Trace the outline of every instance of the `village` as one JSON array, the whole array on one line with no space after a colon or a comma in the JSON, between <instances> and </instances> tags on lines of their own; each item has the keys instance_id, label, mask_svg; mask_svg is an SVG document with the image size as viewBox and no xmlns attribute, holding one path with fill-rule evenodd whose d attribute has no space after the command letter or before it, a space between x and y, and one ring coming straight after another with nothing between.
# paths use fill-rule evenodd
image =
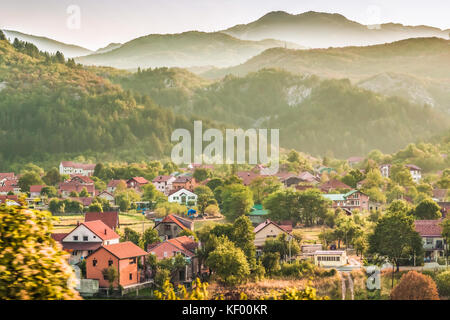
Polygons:
<instances>
[{"instance_id":1,"label":"village","mask_svg":"<svg viewBox=\"0 0 450 320\"><path fill-rule=\"evenodd\" d=\"M359 299L369 298L365 285L367 267L375 264L392 274L392 287L389 282L390 275L385 276L386 288L376 288L389 291L399 281L401 272L412 270L440 273L448 269L448 226L444 227L449 203L446 189L424 181L421 168L413 164L398 165L378 164L359 156L346 159L344 172L322 162L312 162L308 170L298 170L301 160L298 153L291 151L287 160L277 174L267 175L262 165L243 168L236 167L225 173L215 165L189 164L183 168L170 164L153 171L153 177L131 176L121 179L108 179L106 165L62 161L58 167L46 172L31 164L25 173L0 173L0 204L7 206L26 206L33 209L50 211L56 218L52 237L67 254L68 262L76 273L76 288L83 297L154 297L154 289L162 290L167 282L191 288L196 281L214 282L215 294L233 298L233 288L262 279L305 279L312 276L318 279L329 278L333 284L318 290L334 299L354 299L359 289ZM389 244L374 244L367 233L375 234L382 217L402 210L413 217L412 231L420 237L420 249L407 242L402 256L390 256L380 248ZM416 189L415 196L408 192L395 192L396 187L401 190ZM449 171L441 173L441 180L448 177ZM226 260L227 254L232 255L231 261ZM381 197L373 190L380 190ZM321 287L320 279L315 285ZM386 238L379 241L393 241Z\"/></svg>"}]
</instances>

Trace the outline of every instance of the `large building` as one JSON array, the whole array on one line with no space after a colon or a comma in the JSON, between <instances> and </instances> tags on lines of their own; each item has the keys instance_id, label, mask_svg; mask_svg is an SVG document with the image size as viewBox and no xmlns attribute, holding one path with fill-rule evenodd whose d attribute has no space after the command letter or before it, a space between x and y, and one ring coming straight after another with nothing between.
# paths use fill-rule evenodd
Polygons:
<instances>
[{"instance_id":1,"label":"large building","mask_svg":"<svg viewBox=\"0 0 450 320\"><path fill-rule=\"evenodd\" d=\"M59 170L60 174L75 175L88 176L92 176L96 165L94 164L87 164L77 163L70 161L64 161L60 163Z\"/></svg>"},{"instance_id":2,"label":"large building","mask_svg":"<svg viewBox=\"0 0 450 320\"><path fill-rule=\"evenodd\" d=\"M327 199L332 201L332 207L336 209L336 208L340 208L345 209L351 211L358 209L361 211L369 211L369 198L370 197L358 190L352 190L344 194L323 194L323 197Z\"/></svg>"}]
</instances>

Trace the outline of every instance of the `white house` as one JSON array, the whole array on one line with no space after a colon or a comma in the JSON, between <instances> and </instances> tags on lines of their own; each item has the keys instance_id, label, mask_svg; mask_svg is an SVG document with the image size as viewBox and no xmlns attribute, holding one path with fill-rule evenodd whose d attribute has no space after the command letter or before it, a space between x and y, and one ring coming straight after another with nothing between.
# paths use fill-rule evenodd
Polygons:
<instances>
[{"instance_id":1,"label":"white house","mask_svg":"<svg viewBox=\"0 0 450 320\"><path fill-rule=\"evenodd\" d=\"M276 239L279 235L283 233L287 235L290 240L290 233L285 229L283 227L268 219L263 222L254 228L255 238L254 243L256 247L260 250L264 245L267 239Z\"/></svg>"},{"instance_id":2,"label":"white house","mask_svg":"<svg viewBox=\"0 0 450 320\"><path fill-rule=\"evenodd\" d=\"M194 193L190 191L183 188L179 190L174 192L168 196L168 202L176 202L180 204L188 205L189 203L193 203L194 207L197 203L197 195Z\"/></svg>"},{"instance_id":3,"label":"white house","mask_svg":"<svg viewBox=\"0 0 450 320\"><path fill-rule=\"evenodd\" d=\"M391 166L390 164L384 164L379 167L381 174L384 178L389 178L390 174L390 170Z\"/></svg>"},{"instance_id":4,"label":"white house","mask_svg":"<svg viewBox=\"0 0 450 320\"><path fill-rule=\"evenodd\" d=\"M160 175L153 179L152 182L156 189L166 195L169 195L172 189L172 184L176 179L176 177L171 175Z\"/></svg>"},{"instance_id":5,"label":"white house","mask_svg":"<svg viewBox=\"0 0 450 320\"><path fill-rule=\"evenodd\" d=\"M98 197L106 200L112 205L114 205L115 201L115 199L113 195L107 191L105 190L98 194Z\"/></svg>"},{"instance_id":6,"label":"white house","mask_svg":"<svg viewBox=\"0 0 450 320\"><path fill-rule=\"evenodd\" d=\"M70 252L72 256L68 259L70 264L75 264L79 262L99 247L105 245L119 243L120 236L100 220L94 220L96 221L83 222L60 240L64 250Z\"/></svg>"},{"instance_id":7,"label":"white house","mask_svg":"<svg viewBox=\"0 0 450 320\"><path fill-rule=\"evenodd\" d=\"M409 170L411 175L414 182L419 183L419 182L421 179L421 168L417 166L412 164L409 164L404 166Z\"/></svg>"},{"instance_id":8,"label":"white house","mask_svg":"<svg viewBox=\"0 0 450 320\"><path fill-rule=\"evenodd\" d=\"M64 161L60 163L59 170L60 174L77 175L87 176L91 176L94 174L95 164L87 164L77 163L70 161Z\"/></svg>"}]
</instances>

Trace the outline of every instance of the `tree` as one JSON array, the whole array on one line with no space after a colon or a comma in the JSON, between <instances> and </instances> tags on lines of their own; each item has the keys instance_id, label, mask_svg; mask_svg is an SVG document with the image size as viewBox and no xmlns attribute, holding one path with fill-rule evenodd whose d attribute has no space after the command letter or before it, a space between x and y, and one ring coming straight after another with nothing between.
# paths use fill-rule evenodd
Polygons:
<instances>
[{"instance_id":1,"label":"tree","mask_svg":"<svg viewBox=\"0 0 450 320\"><path fill-rule=\"evenodd\" d=\"M391 172L390 176L391 180L397 183L401 186L405 187L415 185L410 172L406 167L399 165L395 165L391 167Z\"/></svg>"},{"instance_id":2,"label":"tree","mask_svg":"<svg viewBox=\"0 0 450 320\"><path fill-rule=\"evenodd\" d=\"M124 230L124 233L120 240L120 242L124 242L129 241L133 242L135 245L139 245L140 237L139 233L128 227L127 226Z\"/></svg>"},{"instance_id":3,"label":"tree","mask_svg":"<svg viewBox=\"0 0 450 320\"><path fill-rule=\"evenodd\" d=\"M419 273L415 271L410 271L403 275L399 282L391 292L391 300L439 300L439 297L436 285L432 278L426 275Z\"/></svg>"},{"instance_id":4,"label":"tree","mask_svg":"<svg viewBox=\"0 0 450 320\"><path fill-rule=\"evenodd\" d=\"M89 194L86 187L83 187L80 193L79 194L80 197L89 197Z\"/></svg>"},{"instance_id":5,"label":"tree","mask_svg":"<svg viewBox=\"0 0 450 320\"><path fill-rule=\"evenodd\" d=\"M254 203L261 204L264 198L273 193L281 189L282 185L278 178L274 176L269 176L267 177L258 177L253 180L252 181L249 186L254 196Z\"/></svg>"},{"instance_id":6,"label":"tree","mask_svg":"<svg viewBox=\"0 0 450 320\"><path fill-rule=\"evenodd\" d=\"M143 201L158 202L163 202L167 200L167 197L161 192L157 190L153 183L148 183L142 187L142 195L141 197Z\"/></svg>"},{"instance_id":7,"label":"tree","mask_svg":"<svg viewBox=\"0 0 450 320\"><path fill-rule=\"evenodd\" d=\"M385 257L392 263L393 267L397 265L397 272L399 269L400 261L411 255L422 256L423 254L422 240L420 236L415 230L413 218L404 212L398 211L396 212L389 212L379 219L372 234L369 235L369 253L376 254L380 256ZM393 285L393 278L392 280L392 287Z\"/></svg>"},{"instance_id":8,"label":"tree","mask_svg":"<svg viewBox=\"0 0 450 320\"><path fill-rule=\"evenodd\" d=\"M204 168L198 168L194 170L193 176L196 181L201 182L207 179L210 175L210 171Z\"/></svg>"},{"instance_id":9,"label":"tree","mask_svg":"<svg viewBox=\"0 0 450 320\"><path fill-rule=\"evenodd\" d=\"M58 169L57 168L53 168L46 172L46 173L42 179L46 184L50 186L54 186L61 182L61 176Z\"/></svg>"},{"instance_id":10,"label":"tree","mask_svg":"<svg viewBox=\"0 0 450 320\"><path fill-rule=\"evenodd\" d=\"M428 198L421 201L416 207L413 212L414 216L418 219L425 220L435 220L441 218L440 206L434 201L433 200Z\"/></svg>"},{"instance_id":11,"label":"tree","mask_svg":"<svg viewBox=\"0 0 450 320\"><path fill-rule=\"evenodd\" d=\"M40 185L44 184L40 176L37 172L33 171L27 171L19 178L18 185L22 191L22 192L26 192L30 190L30 186L33 185Z\"/></svg>"},{"instance_id":12,"label":"tree","mask_svg":"<svg viewBox=\"0 0 450 320\"><path fill-rule=\"evenodd\" d=\"M225 187L222 193L222 199L223 213L231 220L233 220L240 216L249 213L253 205L253 196L251 191L246 187L242 185L237 184L233 184Z\"/></svg>"},{"instance_id":13,"label":"tree","mask_svg":"<svg viewBox=\"0 0 450 320\"><path fill-rule=\"evenodd\" d=\"M440 296L450 297L450 271L445 271L440 273L436 276L436 283L438 290Z\"/></svg>"},{"instance_id":14,"label":"tree","mask_svg":"<svg viewBox=\"0 0 450 320\"><path fill-rule=\"evenodd\" d=\"M48 208L49 210L52 214L59 213L65 213L64 202L56 198L50 200Z\"/></svg>"},{"instance_id":15,"label":"tree","mask_svg":"<svg viewBox=\"0 0 450 320\"><path fill-rule=\"evenodd\" d=\"M127 189L121 192L116 192L115 199L115 204L119 206L120 210L120 211L125 212L130 209L133 203L140 200L140 197L138 193L133 189Z\"/></svg>"},{"instance_id":16,"label":"tree","mask_svg":"<svg viewBox=\"0 0 450 320\"><path fill-rule=\"evenodd\" d=\"M57 189L53 186L46 186L41 189L41 193L40 194L44 196L47 196L49 198L57 197L58 193Z\"/></svg>"},{"instance_id":17,"label":"tree","mask_svg":"<svg viewBox=\"0 0 450 320\"><path fill-rule=\"evenodd\" d=\"M209 216L216 217L220 216L220 210L218 206L216 205L208 205L203 212Z\"/></svg>"},{"instance_id":18,"label":"tree","mask_svg":"<svg viewBox=\"0 0 450 320\"><path fill-rule=\"evenodd\" d=\"M292 239L289 241L285 233L281 233L276 239L268 239L266 240L263 248L263 252L268 253L278 253L280 258L285 261L291 256L296 256L300 251L300 247L298 241L294 239Z\"/></svg>"},{"instance_id":19,"label":"tree","mask_svg":"<svg viewBox=\"0 0 450 320\"><path fill-rule=\"evenodd\" d=\"M239 248L243 251L247 258L248 263L251 270L254 270L256 266L256 248L254 244L255 237L254 228L250 220L247 216L240 216L234 221L232 235L230 239L233 241L237 248Z\"/></svg>"},{"instance_id":20,"label":"tree","mask_svg":"<svg viewBox=\"0 0 450 320\"><path fill-rule=\"evenodd\" d=\"M5 35L1 29L0 31L0 41L5 40L7 40Z\"/></svg>"},{"instance_id":21,"label":"tree","mask_svg":"<svg viewBox=\"0 0 450 320\"><path fill-rule=\"evenodd\" d=\"M450 218L448 217L447 217L441 222L442 232L442 236L446 241L445 250L445 254L447 261L447 265L448 263L449 255L450 237Z\"/></svg>"},{"instance_id":22,"label":"tree","mask_svg":"<svg viewBox=\"0 0 450 320\"><path fill-rule=\"evenodd\" d=\"M96 202L92 202L90 206L89 207L89 212L103 212L103 208L101 204L102 203Z\"/></svg>"},{"instance_id":23,"label":"tree","mask_svg":"<svg viewBox=\"0 0 450 320\"><path fill-rule=\"evenodd\" d=\"M206 185L207 186L213 191L218 187L221 186L223 186L224 182L221 178L213 178L207 182Z\"/></svg>"},{"instance_id":24,"label":"tree","mask_svg":"<svg viewBox=\"0 0 450 320\"><path fill-rule=\"evenodd\" d=\"M219 281L226 285L231 286L241 283L249 277L250 273L250 269L245 255L243 251L235 246L232 242L225 237L219 238L219 243L215 250L210 253L206 261L207 266L213 270Z\"/></svg>"},{"instance_id":25,"label":"tree","mask_svg":"<svg viewBox=\"0 0 450 320\"><path fill-rule=\"evenodd\" d=\"M73 270L67 262L68 256L52 238L53 223L51 215L47 212L9 206L0 205L0 300L25 300L76 299L80 298L73 285L75 278Z\"/></svg>"},{"instance_id":26,"label":"tree","mask_svg":"<svg viewBox=\"0 0 450 320\"><path fill-rule=\"evenodd\" d=\"M267 274L271 275L279 271L280 270L280 266L279 262L280 258L280 254L277 252L265 252L262 256L261 260Z\"/></svg>"},{"instance_id":27,"label":"tree","mask_svg":"<svg viewBox=\"0 0 450 320\"><path fill-rule=\"evenodd\" d=\"M217 201L215 200L214 195L210 188L206 186L199 186L194 189L194 192L197 196L197 206L200 213L203 214L205 213L205 209L210 205L217 205Z\"/></svg>"},{"instance_id":28,"label":"tree","mask_svg":"<svg viewBox=\"0 0 450 320\"><path fill-rule=\"evenodd\" d=\"M109 285L109 292L113 292L112 291L114 287L114 283L118 278L118 272L116 268L117 267L111 266L103 269L102 272L103 277L108 281Z\"/></svg>"},{"instance_id":29,"label":"tree","mask_svg":"<svg viewBox=\"0 0 450 320\"><path fill-rule=\"evenodd\" d=\"M151 228L147 228L141 236L139 243L140 247L144 250L147 251L148 244L149 245L154 243L158 243L161 241L159 237L158 233L155 229Z\"/></svg>"}]
</instances>

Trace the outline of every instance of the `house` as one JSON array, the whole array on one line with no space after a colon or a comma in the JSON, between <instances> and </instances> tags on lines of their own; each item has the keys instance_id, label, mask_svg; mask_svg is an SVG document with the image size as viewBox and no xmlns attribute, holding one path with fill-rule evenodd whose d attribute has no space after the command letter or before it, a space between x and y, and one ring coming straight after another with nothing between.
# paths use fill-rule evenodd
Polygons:
<instances>
[{"instance_id":1,"label":"house","mask_svg":"<svg viewBox=\"0 0 450 320\"><path fill-rule=\"evenodd\" d=\"M100 220L82 222L63 238L62 238L60 242L64 250L72 254L69 260L69 264L76 264L82 260L99 247L103 245L107 245L117 243L119 243L120 236Z\"/></svg>"},{"instance_id":2,"label":"house","mask_svg":"<svg viewBox=\"0 0 450 320\"><path fill-rule=\"evenodd\" d=\"M260 252L264 244L267 239L273 239L277 238L281 234L285 234L290 237L290 233L284 228L271 220L268 219L254 228L255 238L254 243L258 250Z\"/></svg>"},{"instance_id":3,"label":"house","mask_svg":"<svg viewBox=\"0 0 450 320\"><path fill-rule=\"evenodd\" d=\"M72 192L75 192L79 194L85 187L90 197L95 197L96 195L95 185L93 184L82 184L76 181L67 181L69 182L64 182L60 183L59 187L59 191L62 197L69 197Z\"/></svg>"},{"instance_id":4,"label":"house","mask_svg":"<svg viewBox=\"0 0 450 320\"><path fill-rule=\"evenodd\" d=\"M316 184L321 180L319 179L315 176L309 172L306 171L301 173L297 176L301 179L301 182L307 183Z\"/></svg>"},{"instance_id":5,"label":"house","mask_svg":"<svg viewBox=\"0 0 450 320\"><path fill-rule=\"evenodd\" d=\"M353 167L359 163L362 163L360 162L364 161L364 157L363 157L353 156L355 157L351 157L347 159L348 164L352 167Z\"/></svg>"},{"instance_id":6,"label":"house","mask_svg":"<svg viewBox=\"0 0 450 320\"><path fill-rule=\"evenodd\" d=\"M419 183L419 182L421 179L421 168L415 165L411 164L408 164L404 166L409 170L411 175L414 182Z\"/></svg>"},{"instance_id":7,"label":"house","mask_svg":"<svg viewBox=\"0 0 450 320\"><path fill-rule=\"evenodd\" d=\"M347 264L348 263L348 259L345 251L331 250L325 251L319 250L314 252L314 261L315 265L322 267L341 267Z\"/></svg>"},{"instance_id":8,"label":"house","mask_svg":"<svg viewBox=\"0 0 450 320\"><path fill-rule=\"evenodd\" d=\"M391 164L384 164L379 167L382 177L387 178L389 178L390 174Z\"/></svg>"},{"instance_id":9,"label":"house","mask_svg":"<svg viewBox=\"0 0 450 320\"><path fill-rule=\"evenodd\" d=\"M154 228L158 233L162 240L175 238L178 237L179 233L184 230L188 230L193 231L194 226L193 222L186 219L180 217L176 215L170 214L160 221L161 222L156 223Z\"/></svg>"},{"instance_id":10,"label":"house","mask_svg":"<svg viewBox=\"0 0 450 320\"><path fill-rule=\"evenodd\" d=\"M60 163L59 168L59 173L62 175L76 175L87 176L91 176L94 174L95 164L86 164L78 163L70 161L64 161Z\"/></svg>"},{"instance_id":11,"label":"house","mask_svg":"<svg viewBox=\"0 0 450 320\"><path fill-rule=\"evenodd\" d=\"M190 191L183 188L177 191L173 191L168 197L168 202L172 202L171 203L175 202L183 205L190 206L194 206L197 204L197 200L198 196L194 193Z\"/></svg>"},{"instance_id":12,"label":"house","mask_svg":"<svg viewBox=\"0 0 450 320\"><path fill-rule=\"evenodd\" d=\"M13 202L18 203L18 196L16 195L0 195L0 204L5 203L5 204L9 202Z\"/></svg>"},{"instance_id":13,"label":"house","mask_svg":"<svg viewBox=\"0 0 450 320\"><path fill-rule=\"evenodd\" d=\"M85 208L89 207L92 203L94 199L93 197L69 197L67 198L73 201L77 201L80 202L83 206Z\"/></svg>"},{"instance_id":14,"label":"house","mask_svg":"<svg viewBox=\"0 0 450 320\"><path fill-rule=\"evenodd\" d=\"M177 179L174 176L170 175L160 175L153 179L152 182L156 189L161 192L165 194L167 196L171 192L173 185L172 186L173 182Z\"/></svg>"},{"instance_id":15,"label":"house","mask_svg":"<svg viewBox=\"0 0 450 320\"><path fill-rule=\"evenodd\" d=\"M15 174L14 172L11 172L7 173L0 173L0 183L4 180L11 180L15 179Z\"/></svg>"},{"instance_id":16,"label":"house","mask_svg":"<svg viewBox=\"0 0 450 320\"><path fill-rule=\"evenodd\" d=\"M442 228L440 225L442 218L437 220L415 220L415 230L419 233L422 238L425 254L424 256L425 262L436 262L438 258L444 256L445 242L442 236Z\"/></svg>"},{"instance_id":17,"label":"house","mask_svg":"<svg viewBox=\"0 0 450 320\"><path fill-rule=\"evenodd\" d=\"M198 184L194 178L190 176L178 176L172 183L172 191L176 191L182 189L187 189L185 190L193 191Z\"/></svg>"},{"instance_id":18,"label":"house","mask_svg":"<svg viewBox=\"0 0 450 320\"><path fill-rule=\"evenodd\" d=\"M236 174L241 180L242 178L243 185L247 186L251 184L251 182L257 178L261 177L261 174L253 172L254 171L240 171Z\"/></svg>"},{"instance_id":19,"label":"house","mask_svg":"<svg viewBox=\"0 0 450 320\"><path fill-rule=\"evenodd\" d=\"M46 186L40 185L34 185L30 186L30 198L39 198L41 195L41 190Z\"/></svg>"},{"instance_id":20,"label":"house","mask_svg":"<svg viewBox=\"0 0 450 320\"><path fill-rule=\"evenodd\" d=\"M147 250L150 254L154 254L157 258L157 260L161 260L167 258L171 258L178 254L183 255L189 263L184 270L179 271L179 272L175 277L175 282L186 281L192 281L200 272L200 267L199 260L197 256L196 251L199 245L193 238L186 236L178 237L166 240L160 243L154 244L148 246Z\"/></svg>"},{"instance_id":21,"label":"house","mask_svg":"<svg viewBox=\"0 0 450 320\"><path fill-rule=\"evenodd\" d=\"M332 208L338 208L347 209L351 211L358 209L361 211L369 211L369 198L370 197L358 190L352 190L344 194L323 194L322 196L327 199L332 201Z\"/></svg>"},{"instance_id":22,"label":"house","mask_svg":"<svg viewBox=\"0 0 450 320\"><path fill-rule=\"evenodd\" d=\"M338 189L346 189L350 190L353 188L336 179L332 179L324 183L320 186L320 190L326 193L328 193L331 191Z\"/></svg>"},{"instance_id":23,"label":"house","mask_svg":"<svg viewBox=\"0 0 450 320\"><path fill-rule=\"evenodd\" d=\"M18 181L16 177L12 178L4 178L0 183L0 195L7 195L8 193L19 194L21 191L20 187L18 185Z\"/></svg>"},{"instance_id":24,"label":"house","mask_svg":"<svg viewBox=\"0 0 450 320\"><path fill-rule=\"evenodd\" d=\"M140 190L144 185L149 183L149 181L142 177L133 177L126 182L128 188Z\"/></svg>"},{"instance_id":25,"label":"house","mask_svg":"<svg viewBox=\"0 0 450 320\"><path fill-rule=\"evenodd\" d=\"M115 199L114 195L105 190L101 192L97 195L100 198L107 200L110 204L110 205L114 205L115 203Z\"/></svg>"},{"instance_id":26,"label":"house","mask_svg":"<svg viewBox=\"0 0 450 320\"><path fill-rule=\"evenodd\" d=\"M94 181L90 178L88 176L76 175L71 175L70 182L75 182L79 184L89 185L93 185L94 183Z\"/></svg>"},{"instance_id":27,"label":"house","mask_svg":"<svg viewBox=\"0 0 450 320\"><path fill-rule=\"evenodd\" d=\"M119 220L119 216L118 212L114 211L109 211L111 212L87 212L85 215L85 222L87 222L99 220L103 222L105 224L111 229L115 231L120 225Z\"/></svg>"},{"instance_id":28,"label":"house","mask_svg":"<svg viewBox=\"0 0 450 320\"><path fill-rule=\"evenodd\" d=\"M120 186L121 182L125 188L127 185L125 180L112 180L108 182L107 189L106 189L108 193L114 194L119 184Z\"/></svg>"},{"instance_id":29,"label":"house","mask_svg":"<svg viewBox=\"0 0 450 320\"><path fill-rule=\"evenodd\" d=\"M447 189L433 189L433 194L432 199L437 202L444 202L447 197Z\"/></svg>"},{"instance_id":30,"label":"house","mask_svg":"<svg viewBox=\"0 0 450 320\"><path fill-rule=\"evenodd\" d=\"M102 271L107 268L113 266L117 270L118 274L117 280L114 282L113 287L117 288L119 285L125 288L128 286L140 283L146 280L143 271L138 267L146 262L144 258L148 253L130 241L118 243L100 246L86 257L86 279L94 279L99 281L99 286L105 288L111 285L103 275Z\"/></svg>"},{"instance_id":31,"label":"house","mask_svg":"<svg viewBox=\"0 0 450 320\"><path fill-rule=\"evenodd\" d=\"M291 175L281 179L281 180L279 181L283 183L285 187L289 187L298 185L300 183L304 181L298 176L294 174Z\"/></svg>"}]
</instances>

